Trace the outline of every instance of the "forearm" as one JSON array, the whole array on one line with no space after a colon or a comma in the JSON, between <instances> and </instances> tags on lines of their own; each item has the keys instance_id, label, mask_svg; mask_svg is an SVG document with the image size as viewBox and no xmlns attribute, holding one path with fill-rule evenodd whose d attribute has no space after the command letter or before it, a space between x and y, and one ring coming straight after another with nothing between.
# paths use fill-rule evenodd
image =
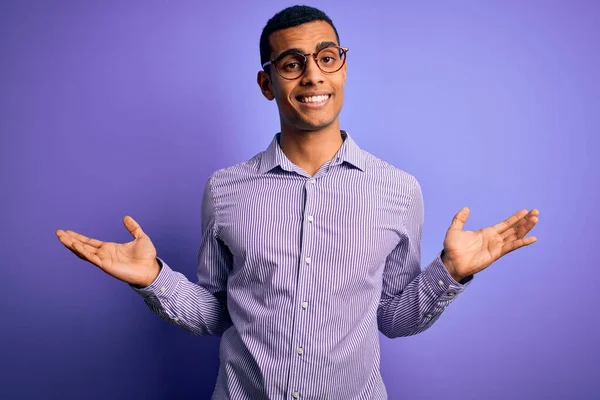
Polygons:
<instances>
[{"instance_id":1,"label":"forearm","mask_svg":"<svg viewBox=\"0 0 600 400\"><path fill-rule=\"evenodd\" d=\"M455 281L445 268L439 255L433 262L418 275L398 294L387 298L382 298L378 311L378 323L380 331L386 336L392 338L417 334L429 328L439 318L442 313L464 289L470 278L461 284Z\"/></svg>"},{"instance_id":2,"label":"forearm","mask_svg":"<svg viewBox=\"0 0 600 400\"><path fill-rule=\"evenodd\" d=\"M214 295L203 287L190 281L182 274L174 271L162 261L162 267L157 277L152 284L144 288L133 287L144 299L149 308L163 319L177 325L194 334L201 335L219 335L231 325L226 306L219 301Z\"/></svg>"}]
</instances>

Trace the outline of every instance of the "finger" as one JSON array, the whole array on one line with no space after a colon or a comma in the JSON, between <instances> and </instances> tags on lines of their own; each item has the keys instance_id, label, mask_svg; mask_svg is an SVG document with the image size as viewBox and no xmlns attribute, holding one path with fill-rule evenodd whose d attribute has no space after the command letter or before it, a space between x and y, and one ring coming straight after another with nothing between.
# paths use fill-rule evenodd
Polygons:
<instances>
[{"instance_id":1,"label":"finger","mask_svg":"<svg viewBox=\"0 0 600 400\"><path fill-rule=\"evenodd\" d=\"M526 217L520 219L517 223L513 225L501 234L502 238L506 240L510 235L515 235L519 238L523 238L539 221L538 216L532 216L530 212Z\"/></svg>"},{"instance_id":2,"label":"finger","mask_svg":"<svg viewBox=\"0 0 600 400\"><path fill-rule=\"evenodd\" d=\"M523 224L519 226L519 228L517 234L518 237L521 238L525 237L538 222L539 220L537 216L529 216L529 217L525 219Z\"/></svg>"},{"instance_id":3,"label":"finger","mask_svg":"<svg viewBox=\"0 0 600 400\"><path fill-rule=\"evenodd\" d=\"M85 261L88 261L85 257L80 254L75 250L69 247L67 247L68 250L74 254L79 258Z\"/></svg>"},{"instance_id":4,"label":"finger","mask_svg":"<svg viewBox=\"0 0 600 400\"><path fill-rule=\"evenodd\" d=\"M517 223L504 231L501 235L501 236L505 241L511 236L515 236L518 234L519 228L519 223Z\"/></svg>"},{"instance_id":5,"label":"finger","mask_svg":"<svg viewBox=\"0 0 600 400\"><path fill-rule=\"evenodd\" d=\"M73 244L74 250L76 251L84 257L89 261L96 265L100 267L102 266L102 262L100 258L95 254L87 250L84 245L79 242L74 241Z\"/></svg>"},{"instance_id":6,"label":"finger","mask_svg":"<svg viewBox=\"0 0 600 400\"><path fill-rule=\"evenodd\" d=\"M528 211L524 209L517 212L510 217L503 221L493 226L497 233L503 233L508 229L509 229L514 225L522 218L526 215L527 215Z\"/></svg>"},{"instance_id":7,"label":"finger","mask_svg":"<svg viewBox=\"0 0 600 400\"><path fill-rule=\"evenodd\" d=\"M59 240L65 247L79 258L83 260L87 261L87 259L76 251L73 246L74 238L71 237L67 235L64 231L60 230L59 229L56 233L59 239Z\"/></svg>"},{"instance_id":8,"label":"finger","mask_svg":"<svg viewBox=\"0 0 600 400\"><path fill-rule=\"evenodd\" d=\"M511 229L511 230L506 231L509 232L505 238L503 233L503 241L504 245L506 243L512 242L521 238L518 238L516 233Z\"/></svg>"},{"instance_id":9,"label":"finger","mask_svg":"<svg viewBox=\"0 0 600 400\"><path fill-rule=\"evenodd\" d=\"M470 211L468 207L464 207L455 215L450 226L449 230L462 230L470 214Z\"/></svg>"},{"instance_id":10,"label":"finger","mask_svg":"<svg viewBox=\"0 0 600 400\"><path fill-rule=\"evenodd\" d=\"M90 238L86 236L76 232L70 230L66 230L65 233L70 237L71 237L84 244L86 244L96 248L98 248L104 243L101 241L96 239Z\"/></svg>"},{"instance_id":11,"label":"finger","mask_svg":"<svg viewBox=\"0 0 600 400\"><path fill-rule=\"evenodd\" d=\"M97 253L98 249L88 244L80 242L77 238L64 234L63 234L58 237L62 244L80 258L85 259L83 260L89 261L84 254L76 249L81 248L88 253L93 254Z\"/></svg>"},{"instance_id":12,"label":"finger","mask_svg":"<svg viewBox=\"0 0 600 400\"><path fill-rule=\"evenodd\" d=\"M509 253L522 247L527 246L537 241L537 237L531 236L533 237L529 237L506 242L502 248L501 255L505 255Z\"/></svg>"},{"instance_id":13,"label":"finger","mask_svg":"<svg viewBox=\"0 0 600 400\"><path fill-rule=\"evenodd\" d=\"M142 229L140 225L131 217L127 216L123 218L123 222L125 226L132 236L136 239L138 239L144 236L145 234Z\"/></svg>"},{"instance_id":14,"label":"finger","mask_svg":"<svg viewBox=\"0 0 600 400\"><path fill-rule=\"evenodd\" d=\"M65 231L57 231L57 235L60 242L68 248L72 249L72 245L75 240L77 240L72 236L68 235Z\"/></svg>"}]
</instances>

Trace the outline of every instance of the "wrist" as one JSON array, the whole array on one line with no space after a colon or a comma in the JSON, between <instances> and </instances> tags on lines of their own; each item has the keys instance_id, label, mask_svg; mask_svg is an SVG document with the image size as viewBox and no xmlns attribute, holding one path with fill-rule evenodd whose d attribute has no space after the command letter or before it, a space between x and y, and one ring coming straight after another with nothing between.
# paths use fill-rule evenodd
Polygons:
<instances>
[{"instance_id":1,"label":"wrist","mask_svg":"<svg viewBox=\"0 0 600 400\"><path fill-rule=\"evenodd\" d=\"M159 259L156 256L152 265L150 274L149 275L149 281L147 284L147 286L151 285L157 278L162 268L162 264Z\"/></svg>"},{"instance_id":2,"label":"wrist","mask_svg":"<svg viewBox=\"0 0 600 400\"><path fill-rule=\"evenodd\" d=\"M157 278L162 268L162 264L159 259L155 257L154 262L148 267L148 271L146 275L139 284L132 284L135 288L142 289L147 287L151 285Z\"/></svg>"},{"instance_id":3,"label":"wrist","mask_svg":"<svg viewBox=\"0 0 600 400\"><path fill-rule=\"evenodd\" d=\"M457 273L451 260L449 259L445 250L442 250L440 257L443 264L446 269L451 277L457 282L458 282L462 281L465 277L460 274Z\"/></svg>"}]
</instances>

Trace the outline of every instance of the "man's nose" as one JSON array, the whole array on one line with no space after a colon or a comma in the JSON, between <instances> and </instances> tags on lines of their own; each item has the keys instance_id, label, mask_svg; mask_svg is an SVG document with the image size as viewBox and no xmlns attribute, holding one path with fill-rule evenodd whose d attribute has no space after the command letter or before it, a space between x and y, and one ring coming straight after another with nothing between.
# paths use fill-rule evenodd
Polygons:
<instances>
[{"instance_id":1,"label":"man's nose","mask_svg":"<svg viewBox=\"0 0 600 400\"><path fill-rule=\"evenodd\" d=\"M324 74L320 69L317 64L317 62L313 56L307 56L305 66L305 70L301 78L302 80L302 84L307 85L319 83L322 83L324 78Z\"/></svg>"}]
</instances>

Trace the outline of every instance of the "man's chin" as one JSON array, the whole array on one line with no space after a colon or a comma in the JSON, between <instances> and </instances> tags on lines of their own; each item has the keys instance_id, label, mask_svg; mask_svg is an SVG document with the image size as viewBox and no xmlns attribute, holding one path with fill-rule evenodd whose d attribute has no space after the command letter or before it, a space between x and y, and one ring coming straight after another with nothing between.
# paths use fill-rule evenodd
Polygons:
<instances>
[{"instance_id":1,"label":"man's chin","mask_svg":"<svg viewBox=\"0 0 600 400\"><path fill-rule=\"evenodd\" d=\"M323 130L329 127L335 123L335 119L331 120L303 120L299 122L296 126L297 129L304 131L318 131Z\"/></svg>"},{"instance_id":2,"label":"man's chin","mask_svg":"<svg viewBox=\"0 0 600 400\"><path fill-rule=\"evenodd\" d=\"M327 129L337 122L337 115L333 116L331 114L326 116L324 115L306 115L298 112L291 118L287 118L283 115L281 115L281 123L291 129L290 130L312 132Z\"/></svg>"}]
</instances>

